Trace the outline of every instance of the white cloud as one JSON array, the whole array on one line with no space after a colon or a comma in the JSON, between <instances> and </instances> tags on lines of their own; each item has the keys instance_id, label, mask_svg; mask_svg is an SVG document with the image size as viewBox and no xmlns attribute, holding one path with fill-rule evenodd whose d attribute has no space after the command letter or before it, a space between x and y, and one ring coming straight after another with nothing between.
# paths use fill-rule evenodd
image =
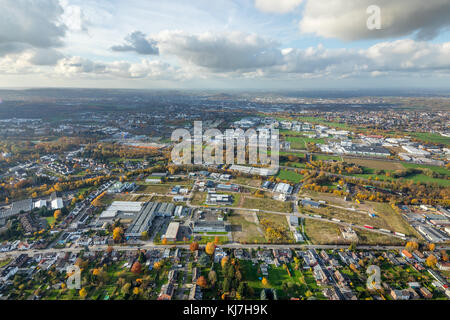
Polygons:
<instances>
[{"instance_id":1,"label":"white cloud","mask_svg":"<svg viewBox=\"0 0 450 320\"><path fill-rule=\"evenodd\" d=\"M304 33L310 33L327 38L336 38L348 41L367 39L377 39L397 37L414 34L419 39L431 39L438 35L440 31L450 26L450 0L434 0L430 1L416 0L376 0L360 0L356 1L344 0L307 0L304 10L303 17L300 23L300 30ZM368 7L375 4L381 8L381 30L370 30L366 27L369 16L366 11Z\"/></svg>"},{"instance_id":2,"label":"white cloud","mask_svg":"<svg viewBox=\"0 0 450 320\"><path fill-rule=\"evenodd\" d=\"M64 12L60 18L70 31L78 32L81 31L87 31L87 26L89 23L82 8L76 5L70 4L68 0L60 0L60 4L63 8Z\"/></svg>"},{"instance_id":3,"label":"white cloud","mask_svg":"<svg viewBox=\"0 0 450 320\"><path fill-rule=\"evenodd\" d=\"M293 10L299 6L302 2L304 0L255 0L255 7L260 10L264 12L277 13L284 14L282 13L287 13Z\"/></svg>"},{"instance_id":4,"label":"white cloud","mask_svg":"<svg viewBox=\"0 0 450 320\"><path fill-rule=\"evenodd\" d=\"M127 61L101 62L94 61L80 57L76 57L65 58L60 60L54 70L56 74L69 78L84 77L89 77L93 78L97 77L122 78L143 78L159 80L175 79L182 76L181 74L177 75L177 68L160 61L151 61L144 59L138 63L131 63Z\"/></svg>"}]
</instances>

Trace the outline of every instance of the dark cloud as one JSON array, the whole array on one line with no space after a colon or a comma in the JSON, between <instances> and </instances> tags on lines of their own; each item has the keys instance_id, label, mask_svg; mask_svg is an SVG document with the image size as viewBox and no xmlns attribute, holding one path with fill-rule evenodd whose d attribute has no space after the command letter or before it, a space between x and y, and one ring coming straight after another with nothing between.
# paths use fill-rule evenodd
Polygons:
<instances>
[{"instance_id":1,"label":"dark cloud","mask_svg":"<svg viewBox=\"0 0 450 320\"><path fill-rule=\"evenodd\" d=\"M450 0L376 0L360 0L356 1L344 0L308 0L305 5L303 17L300 23L300 30L305 33L312 33L325 38L335 38L347 41L370 39L383 39L414 35L417 40L429 40L434 38L445 29L450 28ZM369 16L366 8L376 4L380 9L381 29L368 30L367 23Z\"/></svg>"},{"instance_id":2,"label":"dark cloud","mask_svg":"<svg viewBox=\"0 0 450 320\"><path fill-rule=\"evenodd\" d=\"M110 49L117 52L126 52L133 51L139 54L146 55L159 55L159 50L156 41L152 40L147 40L144 34L140 31L136 31L128 35L125 39L125 44L121 45L114 46Z\"/></svg>"},{"instance_id":3,"label":"dark cloud","mask_svg":"<svg viewBox=\"0 0 450 320\"><path fill-rule=\"evenodd\" d=\"M0 0L1 15L0 24L0 55L19 52L31 48L54 48L62 46L66 30L66 26L60 23L60 18L64 11L58 0Z\"/></svg>"}]
</instances>

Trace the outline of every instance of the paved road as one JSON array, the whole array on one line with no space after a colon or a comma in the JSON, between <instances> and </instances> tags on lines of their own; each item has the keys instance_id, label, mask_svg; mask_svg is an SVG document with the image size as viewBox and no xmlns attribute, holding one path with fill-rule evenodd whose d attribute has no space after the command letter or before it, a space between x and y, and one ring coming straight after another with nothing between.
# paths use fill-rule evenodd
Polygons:
<instances>
[{"instance_id":1,"label":"paved road","mask_svg":"<svg viewBox=\"0 0 450 320\"><path fill-rule=\"evenodd\" d=\"M230 244L220 245L221 248L234 249L242 248L245 249L280 249L284 248L295 249L333 249L337 250L342 249L348 249L348 245L319 245L285 244L251 244L229 243ZM76 248L69 248L55 249L55 248L40 250L25 250L17 251L19 250L4 253L0 253L0 258L3 259L9 257L14 257L23 254L33 255L38 254L43 254L63 252L80 252L81 250L85 250L85 247L78 247ZM127 245L119 246L113 246L114 250L123 251L135 251L139 249L163 249L172 248L189 249L189 245L156 245L150 242L148 242L141 245L125 246ZM374 250L383 251L404 249L404 246L378 246L362 245L356 247L360 250ZM105 251L109 247L106 245L95 245L88 247L90 251L97 251L101 252ZM450 246L442 246L436 245L436 250L450 250ZM206 245L200 245L200 248L204 248Z\"/></svg>"}]
</instances>

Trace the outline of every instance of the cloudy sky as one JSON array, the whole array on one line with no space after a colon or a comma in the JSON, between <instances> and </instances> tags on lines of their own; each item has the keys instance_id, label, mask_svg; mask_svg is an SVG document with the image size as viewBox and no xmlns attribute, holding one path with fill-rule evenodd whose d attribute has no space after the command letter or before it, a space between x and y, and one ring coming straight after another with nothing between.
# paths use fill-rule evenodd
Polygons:
<instances>
[{"instance_id":1,"label":"cloudy sky","mask_svg":"<svg viewBox=\"0 0 450 320\"><path fill-rule=\"evenodd\" d=\"M0 0L0 87L71 87L152 88L293 89L316 88L378 88L395 87L450 88L450 0L165 0ZM368 29L367 20L372 21L374 11L366 10L374 4L380 8L380 29Z\"/></svg>"}]
</instances>

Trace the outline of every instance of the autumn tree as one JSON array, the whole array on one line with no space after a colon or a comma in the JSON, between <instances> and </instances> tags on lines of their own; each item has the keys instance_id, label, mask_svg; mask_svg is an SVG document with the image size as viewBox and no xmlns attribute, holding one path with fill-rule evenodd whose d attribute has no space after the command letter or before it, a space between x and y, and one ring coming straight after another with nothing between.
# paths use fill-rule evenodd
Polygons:
<instances>
[{"instance_id":1,"label":"autumn tree","mask_svg":"<svg viewBox=\"0 0 450 320\"><path fill-rule=\"evenodd\" d=\"M132 267L131 269L131 273L132 272L136 274L140 274L142 270L142 266L141 263L137 262L135 262Z\"/></svg>"},{"instance_id":2,"label":"autumn tree","mask_svg":"<svg viewBox=\"0 0 450 320\"><path fill-rule=\"evenodd\" d=\"M59 218L60 218L62 214L61 210L57 210L54 212L54 216L55 220L59 220Z\"/></svg>"},{"instance_id":3,"label":"autumn tree","mask_svg":"<svg viewBox=\"0 0 450 320\"><path fill-rule=\"evenodd\" d=\"M197 251L199 248L199 244L196 242L192 242L190 245L190 251L193 252Z\"/></svg>"},{"instance_id":4,"label":"autumn tree","mask_svg":"<svg viewBox=\"0 0 450 320\"><path fill-rule=\"evenodd\" d=\"M426 265L430 267L435 267L437 263L437 258L433 255L429 255L426 260Z\"/></svg>"},{"instance_id":5,"label":"autumn tree","mask_svg":"<svg viewBox=\"0 0 450 320\"><path fill-rule=\"evenodd\" d=\"M229 261L229 257L227 256L226 256L222 258L221 263L222 268L225 268L227 265Z\"/></svg>"},{"instance_id":6,"label":"autumn tree","mask_svg":"<svg viewBox=\"0 0 450 320\"><path fill-rule=\"evenodd\" d=\"M220 239L217 235L214 240L214 244L216 245L220 244Z\"/></svg>"},{"instance_id":7,"label":"autumn tree","mask_svg":"<svg viewBox=\"0 0 450 320\"><path fill-rule=\"evenodd\" d=\"M162 240L162 244L165 245L167 245L168 241L167 238L163 238Z\"/></svg>"},{"instance_id":8,"label":"autumn tree","mask_svg":"<svg viewBox=\"0 0 450 320\"><path fill-rule=\"evenodd\" d=\"M205 252L209 255L213 255L215 251L216 246L213 242L209 242L209 244L208 242L205 248Z\"/></svg>"},{"instance_id":9,"label":"autumn tree","mask_svg":"<svg viewBox=\"0 0 450 320\"><path fill-rule=\"evenodd\" d=\"M121 242L123 239L123 232L124 234L123 228L119 227L116 227L113 231L113 240L117 243Z\"/></svg>"},{"instance_id":10,"label":"autumn tree","mask_svg":"<svg viewBox=\"0 0 450 320\"><path fill-rule=\"evenodd\" d=\"M203 288L206 288L207 286L207 282L205 277L204 276L200 276L197 281L197 285L198 285Z\"/></svg>"},{"instance_id":11,"label":"autumn tree","mask_svg":"<svg viewBox=\"0 0 450 320\"><path fill-rule=\"evenodd\" d=\"M87 295L87 292L85 288L81 288L83 289L79 290L79 293L80 297L84 299Z\"/></svg>"},{"instance_id":12,"label":"autumn tree","mask_svg":"<svg viewBox=\"0 0 450 320\"><path fill-rule=\"evenodd\" d=\"M155 262L153 266L155 270L160 270L162 268L162 264L163 265L161 261L157 261L159 262Z\"/></svg>"},{"instance_id":13,"label":"autumn tree","mask_svg":"<svg viewBox=\"0 0 450 320\"><path fill-rule=\"evenodd\" d=\"M405 247L406 249L407 250L411 252L416 251L414 250L418 250L419 246L417 242L413 241L409 241L409 243L408 241Z\"/></svg>"},{"instance_id":14,"label":"autumn tree","mask_svg":"<svg viewBox=\"0 0 450 320\"><path fill-rule=\"evenodd\" d=\"M264 287L267 287L269 284L268 280L266 279L268 278L263 277L261 282Z\"/></svg>"}]
</instances>

